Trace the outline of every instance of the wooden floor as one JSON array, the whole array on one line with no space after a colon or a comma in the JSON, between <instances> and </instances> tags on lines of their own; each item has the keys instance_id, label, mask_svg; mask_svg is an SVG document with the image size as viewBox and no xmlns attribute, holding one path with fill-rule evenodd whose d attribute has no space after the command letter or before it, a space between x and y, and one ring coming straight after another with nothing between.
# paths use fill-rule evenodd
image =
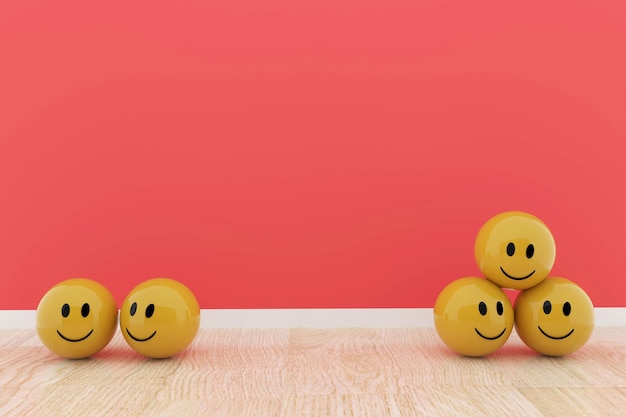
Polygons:
<instances>
[{"instance_id":1,"label":"wooden floor","mask_svg":"<svg viewBox=\"0 0 626 417\"><path fill-rule=\"evenodd\" d=\"M626 416L626 328L602 327L596 329L590 341L579 351L567 357L551 358L537 355L524 346L514 333L504 347L488 357L475 359L460 357L443 346L432 328L387 329L381 328L342 329L202 329L191 347L175 358L151 361L134 353L118 333L109 346L90 360L66 360L56 357L42 346L33 330L0 330L0 416L177 416L243 417L284 416L373 416Z\"/></svg>"}]
</instances>

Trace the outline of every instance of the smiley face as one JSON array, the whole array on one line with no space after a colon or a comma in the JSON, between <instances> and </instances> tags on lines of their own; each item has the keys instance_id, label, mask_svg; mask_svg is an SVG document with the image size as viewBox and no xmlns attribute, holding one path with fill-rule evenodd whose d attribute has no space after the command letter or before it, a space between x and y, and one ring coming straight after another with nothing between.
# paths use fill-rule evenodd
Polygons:
<instances>
[{"instance_id":1,"label":"smiley face","mask_svg":"<svg viewBox=\"0 0 626 417\"><path fill-rule=\"evenodd\" d=\"M516 211L511 211L498 214L486 222L479 231L476 238L474 247L475 259L481 271L487 278L503 288L522 289L533 287L547 277L554 263L556 252L554 239L550 231L544 223L536 217L527 213Z\"/></svg>"},{"instance_id":2,"label":"smiley face","mask_svg":"<svg viewBox=\"0 0 626 417\"><path fill-rule=\"evenodd\" d=\"M557 277L548 277L538 285L534 287L521 292L515 302L515 324L517 332L524 343L531 348L538 352L548 356L561 356L574 352L584 345L590 337L594 327L594 310L592 302L586 293L572 281Z\"/></svg>"},{"instance_id":3,"label":"smiley face","mask_svg":"<svg viewBox=\"0 0 626 417\"><path fill-rule=\"evenodd\" d=\"M39 303L36 314L36 327L39 338L48 349L62 357L75 359L88 357L96 353L106 346L113 337L117 323L117 306L111 293L102 285L92 280L81 278L76 278L63 281L57 284L46 293Z\"/></svg>"},{"instance_id":4,"label":"smiley face","mask_svg":"<svg viewBox=\"0 0 626 417\"><path fill-rule=\"evenodd\" d=\"M504 292L497 285L483 278L467 277L454 281L445 287L439 295L435 303L434 312L434 321L437 332L444 343L449 347L462 355L476 357L483 356L493 352L502 346L510 335L514 322L512 305Z\"/></svg>"},{"instance_id":5,"label":"smiley face","mask_svg":"<svg viewBox=\"0 0 626 417\"><path fill-rule=\"evenodd\" d=\"M120 313L120 328L127 343L136 351L145 356L153 358L163 358L170 357L184 350L193 340L198 330L200 321L200 311L198 303L194 295L186 286L179 282L168 278L156 278L144 282L135 287L128 295L122 305Z\"/></svg>"}]
</instances>

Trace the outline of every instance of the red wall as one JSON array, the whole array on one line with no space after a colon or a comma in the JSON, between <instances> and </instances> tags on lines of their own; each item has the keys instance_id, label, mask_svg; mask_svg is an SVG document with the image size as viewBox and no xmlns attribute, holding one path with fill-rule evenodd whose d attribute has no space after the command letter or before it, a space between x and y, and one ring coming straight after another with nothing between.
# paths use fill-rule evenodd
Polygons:
<instances>
[{"instance_id":1,"label":"red wall","mask_svg":"<svg viewBox=\"0 0 626 417\"><path fill-rule=\"evenodd\" d=\"M553 273L578 281L598 306L625 306L626 211L624 145L626 137L626 10L624 1L438 1L310 1L306 6L290 0L244 1L22 1L0 4L0 309L34 309L44 292L57 281L77 276L97 279L112 290L120 303L132 286L154 276L168 276L185 282L197 295L203 308L360 307L431 307L441 288L455 278L479 273L473 258L473 240L482 223L499 211L526 210L545 220L556 238L557 256Z\"/></svg>"}]
</instances>

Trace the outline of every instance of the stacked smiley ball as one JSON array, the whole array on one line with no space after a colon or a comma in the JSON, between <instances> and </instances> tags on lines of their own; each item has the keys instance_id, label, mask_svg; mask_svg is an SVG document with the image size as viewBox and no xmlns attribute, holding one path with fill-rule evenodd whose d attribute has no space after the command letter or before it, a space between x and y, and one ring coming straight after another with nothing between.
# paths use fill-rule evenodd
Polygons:
<instances>
[{"instance_id":1,"label":"stacked smiley ball","mask_svg":"<svg viewBox=\"0 0 626 417\"><path fill-rule=\"evenodd\" d=\"M498 214L483 225L476 238L474 251L476 261L485 278L469 277L459 279L446 286L438 296L434 309L434 321L437 332L445 344L462 355L477 357L492 353L503 345L510 335L514 324L518 335L527 346L542 354L550 356L561 356L574 352L584 345L591 335L594 325L594 311L592 302L586 293L572 281L557 277L548 277L554 263L556 251L554 239L548 227L538 218L527 213L515 211ZM520 290L513 307L502 288Z\"/></svg>"}]
</instances>

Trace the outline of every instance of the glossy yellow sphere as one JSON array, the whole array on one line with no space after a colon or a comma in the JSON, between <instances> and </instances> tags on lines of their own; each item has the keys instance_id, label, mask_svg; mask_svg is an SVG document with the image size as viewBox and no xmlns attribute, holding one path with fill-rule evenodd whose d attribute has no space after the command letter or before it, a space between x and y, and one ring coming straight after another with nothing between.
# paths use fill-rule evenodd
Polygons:
<instances>
[{"instance_id":1,"label":"glossy yellow sphere","mask_svg":"<svg viewBox=\"0 0 626 417\"><path fill-rule=\"evenodd\" d=\"M479 357L492 353L502 346L510 336L514 324L513 309L511 303L501 288L486 279L474 277L467 277L453 281L442 290L435 303L434 310L434 321L437 332L444 343L453 350L465 356Z\"/></svg>"},{"instance_id":2,"label":"glossy yellow sphere","mask_svg":"<svg viewBox=\"0 0 626 417\"><path fill-rule=\"evenodd\" d=\"M511 211L499 214L488 220L479 231L476 238L474 247L475 259L481 271L487 278L503 288L520 289L525 289L535 286L547 277L551 270L555 260L556 252L555 241L548 227L538 218L528 213L517 211Z\"/></svg>"},{"instance_id":3,"label":"glossy yellow sphere","mask_svg":"<svg viewBox=\"0 0 626 417\"><path fill-rule=\"evenodd\" d=\"M163 358L170 357L184 350L193 340L199 328L200 320L200 308L195 296L186 286L179 282L168 278L156 278L144 282L135 287L128 295L122 305L120 313L120 328L127 343L136 351L145 356L153 358Z\"/></svg>"},{"instance_id":4,"label":"glossy yellow sphere","mask_svg":"<svg viewBox=\"0 0 626 417\"><path fill-rule=\"evenodd\" d=\"M587 342L591 335L594 327L594 307L589 297L578 285L571 281L560 277L548 277L539 285L521 292L515 302L515 314L516 330L523 342L528 346L538 352L550 356L560 356L569 354L579 349Z\"/></svg>"},{"instance_id":5,"label":"glossy yellow sphere","mask_svg":"<svg viewBox=\"0 0 626 417\"><path fill-rule=\"evenodd\" d=\"M36 330L41 341L48 349L62 357L74 359L89 357L104 348L111 341L117 326L117 306L113 296L105 287L93 280L82 278L76 278L63 281L52 287L41 299L36 312Z\"/></svg>"}]
</instances>

